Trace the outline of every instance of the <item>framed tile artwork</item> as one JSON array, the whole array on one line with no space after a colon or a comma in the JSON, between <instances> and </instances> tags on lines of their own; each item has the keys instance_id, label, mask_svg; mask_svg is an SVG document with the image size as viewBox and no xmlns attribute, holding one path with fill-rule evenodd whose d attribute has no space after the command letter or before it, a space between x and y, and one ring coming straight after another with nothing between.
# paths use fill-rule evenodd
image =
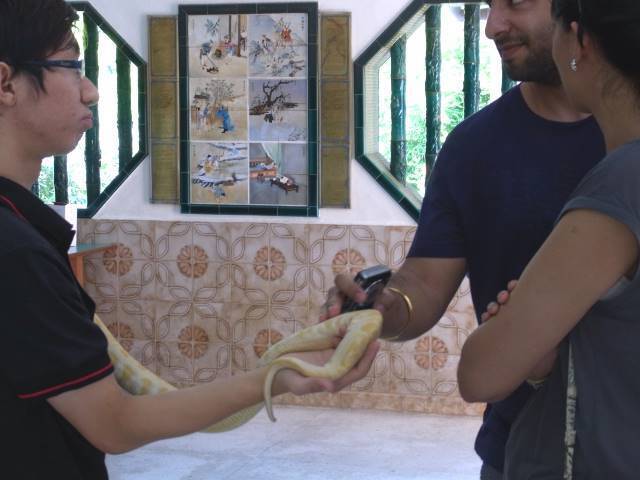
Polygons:
<instances>
[{"instance_id":1,"label":"framed tile artwork","mask_svg":"<svg viewBox=\"0 0 640 480\"><path fill-rule=\"evenodd\" d=\"M180 128L180 203L182 213L244 214L261 215L318 216L317 91L317 2L298 3L179 5L178 43L179 47Z\"/></svg>"}]
</instances>

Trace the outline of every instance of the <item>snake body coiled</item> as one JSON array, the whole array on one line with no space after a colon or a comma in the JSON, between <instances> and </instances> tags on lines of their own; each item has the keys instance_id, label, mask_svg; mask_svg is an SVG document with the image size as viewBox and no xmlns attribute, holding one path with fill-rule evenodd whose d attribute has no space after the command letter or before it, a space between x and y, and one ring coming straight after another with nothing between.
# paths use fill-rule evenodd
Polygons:
<instances>
[{"instance_id":1,"label":"snake body coiled","mask_svg":"<svg viewBox=\"0 0 640 480\"><path fill-rule=\"evenodd\" d=\"M271 346L258 361L258 367L269 366L264 385L264 401L235 413L207 428L202 432L215 433L227 431L237 428L252 419L264 406L270 419L275 422L271 397L271 385L276 374L282 369L290 368L305 376L338 379L351 370L363 354L370 342L379 336L382 324L381 314L375 310L363 310L342 314L326 321L304 329L286 338ZM151 395L175 390L176 388L143 366L124 349L96 314L94 320L108 339L108 353L114 366L114 374L120 386L133 395ZM334 346L334 338L344 332L345 333L330 360L323 366L315 365L285 354L295 352L322 350Z\"/></svg>"}]
</instances>

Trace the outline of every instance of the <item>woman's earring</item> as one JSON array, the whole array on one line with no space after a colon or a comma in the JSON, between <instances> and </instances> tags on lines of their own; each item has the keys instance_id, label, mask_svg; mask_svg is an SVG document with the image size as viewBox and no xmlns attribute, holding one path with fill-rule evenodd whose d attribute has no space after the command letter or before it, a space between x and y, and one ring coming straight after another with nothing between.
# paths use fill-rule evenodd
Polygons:
<instances>
[{"instance_id":1,"label":"woman's earring","mask_svg":"<svg viewBox=\"0 0 640 480\"><path fill-rule=\"evenodd\" d=\"M572 71L575 72L577 71L577 62L575 58L573 58L570 62L569 66Z\"/></svg>"}]
</instances>

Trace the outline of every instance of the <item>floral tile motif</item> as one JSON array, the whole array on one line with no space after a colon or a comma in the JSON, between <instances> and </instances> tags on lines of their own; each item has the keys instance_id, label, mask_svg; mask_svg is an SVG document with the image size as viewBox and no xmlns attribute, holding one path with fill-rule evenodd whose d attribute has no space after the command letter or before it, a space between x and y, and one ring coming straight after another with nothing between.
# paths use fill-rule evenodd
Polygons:
<instances>
[{"instance_id":1,"label":"floral tile motif","mask_svg":"<svg viewBox=\"0 0 640 480\"><path fill-rule=\"evenodd\" d=\"M210 342L209 336L203 328L197 325L192 324L183 327L178 333L178 348L181 354L188 359L195 360L200 358L208 351Z\"/></svg>"},{"instance_id":2,"label":"floral tile motif","mask_svg":"<svg viewBox=\"0 0 640 480\"><path fill-rule=\"evenodd\" d=\"M209 262L209 257L204 248L195 244L193 245L186 245L181 248L177 261L178 269L182 275L188 278L199 278L205 275L207 271Z\"/></svg>"},{"instance_id":3,"label":"floral tile motif","mask_svg":"<svg viewBox=\"0 0 640 480\"><path fill-rule=\"evenodd\" d=\"M129 353L133 348L134 336L132 329L126 323L120 322L109 322L111 323L105 324L110 332L118 341L123 348Z\"/></svg>"},{"instance_id":4,"label":"floral tile motif","mask_svg":"<svg viewBox=\"0 0 640 480\"><path fill-rule=\"evenodd\" d=\"M263 246L257 251L253 260L253 269L255 274L263 280L272 282L281 279L284 274L284 271L287 265L287 260L282 251L274 247L268 246Z\"/></svg>"},{"instance_id":5,"label":"floral tile motif","mask_svg":"<svg viewBox=\"0 0 640 480\"><path fill-rule=\"evenodd\" d=\"M133 255L130 247L122 243L116 243L103 251L100 255L102 264L107 272L116 277L120 277L129 273L133 264Z\"/></svg>"},{"instance_id":6,"label":"floral tile motif","mask_svg":"<svg viewBox=\"0 0 640 480\"><path fill-rule=\"evenodd\" d=\"M431 370L436 372L443 369L446 365L449 359L450 354L446 344L442 339L434 335L425 335L416 342L413 359L416 365L425 371Z\"/></svg>"},{"instance_id":7,"label":"floral tile motif","mask_svg":"<svg viewBox=\"0 0 640 480\"><path fill-rule=\"evenodd\" d=\"M348 247L338 251L331 261L331 267L334 275L343 274L354 276L360 271L368 267L365 257L362 254L356 247Z\"/></svg>"}]
</instances>

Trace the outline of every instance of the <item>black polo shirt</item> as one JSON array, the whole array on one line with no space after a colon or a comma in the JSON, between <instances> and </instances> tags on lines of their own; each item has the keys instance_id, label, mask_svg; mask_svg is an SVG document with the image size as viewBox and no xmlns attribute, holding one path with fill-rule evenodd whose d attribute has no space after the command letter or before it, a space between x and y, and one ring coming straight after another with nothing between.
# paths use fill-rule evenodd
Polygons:
<instances>
[{"instance_id":1,"label":"black polo shirt","mask_svg":"<svg viewBox=\"0 0 640 480\"><path fill-rule=\"evenodd\" d=\"M22 186L0 176L0 332L0 477L14 480L49 479L104 479L108 477L104 461L104 454L92 445L48 403L47 399L69 390L80 388L107 376L113 371L107 352L107 342L100 330L92 321L95 305L78 284L69 264L67 254L74 232L68 223Z\"/></svg>"}]
</instances>

